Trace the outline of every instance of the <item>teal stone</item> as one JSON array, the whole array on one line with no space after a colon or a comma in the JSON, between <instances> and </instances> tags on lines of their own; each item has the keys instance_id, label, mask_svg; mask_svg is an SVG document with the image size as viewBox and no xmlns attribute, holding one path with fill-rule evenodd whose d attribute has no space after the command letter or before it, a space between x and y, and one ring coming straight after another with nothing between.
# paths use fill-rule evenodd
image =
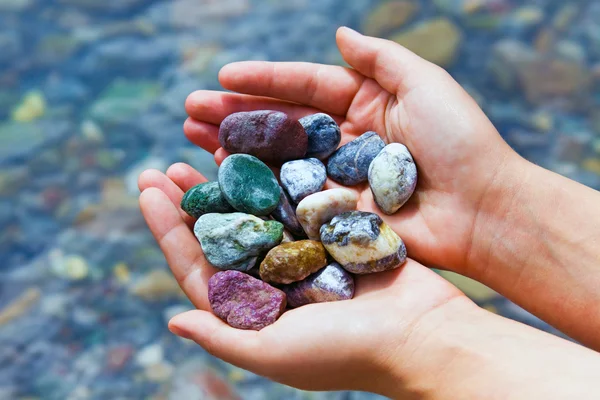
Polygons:
<instances>
[{"instance_id":1,"label":"teal stone","mask_svg":"<svg viewBox=\"0 0 600 400\"><path fill-rule=\"evenodd\" d=\"M194 227L194 232L200 243L206 259L213 266L222 270L230 270L249 271L256 263L257 258L279 244L283 238L283 224L270 220L265 221L255 216L243 213L231 213L225 214L209 213L201 216L197 221Z\"/></svg>"},{"instance_id":2,"label":"teal stone","mask_svg":"<svg viewBox=\"0 0 600 400\"><path fill-rule=\"evenodd\" d=\"M270 214L278 205L280 198L280 191L278 182L273 173L268 166L257 158L253 156L245 154L234 154L226 158L220 166L218 174L218 181L222 192L227 202L233 206L238 211L258 216L265 216Z\"/></svg>"},{"instance_id":3,"label":"teal stone","mask_svg":"<svg viewBox=\"0 0 600 400\"><path fill-rule=\"evenodd\" d=\"M221 192L218 182L206 182L197 185L188 190L183 197L180 205L182 210L192 217L197 218L208 213L230 213L236 211L227 201Z\"/></svg>"}]
</instances>

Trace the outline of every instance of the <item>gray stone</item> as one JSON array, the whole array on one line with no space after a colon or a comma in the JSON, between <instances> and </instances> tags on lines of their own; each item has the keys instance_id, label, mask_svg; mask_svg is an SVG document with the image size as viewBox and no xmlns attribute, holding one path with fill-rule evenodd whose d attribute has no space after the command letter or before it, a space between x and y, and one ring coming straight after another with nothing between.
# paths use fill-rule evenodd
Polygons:
<instances>
[{"instance_id":1,"label":"gray stone","mask_svg":"<svg viewBox=\"0 0 600 400\"><path fill-rule=\"evenodd\" d=\"M341 131L335 120L328 115L323 113L319 113L304 117L299 120L300 124L304 127L308 137L308 147L306 157L312 157L323 160L330 156L337 148L341 139Z\"/></svg>"},{"instance_id":2,"label":"gray stone","mask_svg":"<svg viewBox=\"0 0 600 400\"><path fill-rule=\"evenodd\" d=\"M314 193L321 191L327 179L327 174L325 166L317 158L308 158L310 159L297 160L286 162L282 167L280 173L280 177L282 185L295 203L299 203L304 198Z\"/></svg>"},{"instance_id":3,"label":"gray stone","mask_svg":"<svg viewBox=\"0 0 600 400\"><path fill-rule=\"evenodd\" d=\"M386 145L376 132L367 132L354 140L339 148L329 159L327 166L327 173L330 178L339 183L344 185L351 186L368 181L368 170L371 162Z\"/></svg>"}]
</instances>

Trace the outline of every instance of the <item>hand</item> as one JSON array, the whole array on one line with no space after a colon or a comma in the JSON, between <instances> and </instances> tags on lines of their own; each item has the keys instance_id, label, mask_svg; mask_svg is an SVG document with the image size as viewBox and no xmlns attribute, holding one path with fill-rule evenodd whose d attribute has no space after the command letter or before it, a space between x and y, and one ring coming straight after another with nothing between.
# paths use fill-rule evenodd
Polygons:
<instances>
[{"instance_id":1,"label":"hand","mask_svg":"<svg viewBox=\"0 0 600 400\"><path fill-rule=\"evenodd\" d=\"M461 376L481 377L484 384L494 375L496 387L484 387L480 394L505 385L504 392L516 389L529 394L526 376L511 373L514 364L530 368L546 378L558 375L534 358L550 348L553 355L577 354L586 370L596 370L597 360L581 348L481 311L455 288L418 263L410 260L400 269L377 275L358 277L356 298L350 301L311 305L287 312L276 323L258 332L240 331L229 327L208 311L206 283L215 270L208 266L188 225L194 222L177 207L184 191L206 179L184 164L175 164L164 174L149 170L140 177L142 211L181 286L199 310L176 316L169 325L173 332L192 339L220 358L290 385L310 389L362 389L393 396L420 396L452 392L456 398L478 387L461 385ZM243 94L201 91L192 94L185 105L191 118L185 124L186 135L195 143L214 153L219 164L226 155L217 141L218 125L231 112L265 109L281 110L297 118L320 111L329 113L340 122L346 142L368 130L378 131L387 141L400 141L409 147L418 165L420 182L415 196L397 215L383 217L406 241L410 255L429 265L444 265L456 269L469 262L470 256L482 250L473 238L486 216L480 210L494 208L502 177L525 163L509 148L467 94L443 71L390 42L364 37L346 29L338 33L338 45L347 62L356 69L308 64L243 63L226 66L219 77L223 86ZM359 209L376 211L367 185L355 188L361 193ZM534 357L520 356L526 347ZM492 359L482 364L482 357Z\"/></svg>"}]
</instances>

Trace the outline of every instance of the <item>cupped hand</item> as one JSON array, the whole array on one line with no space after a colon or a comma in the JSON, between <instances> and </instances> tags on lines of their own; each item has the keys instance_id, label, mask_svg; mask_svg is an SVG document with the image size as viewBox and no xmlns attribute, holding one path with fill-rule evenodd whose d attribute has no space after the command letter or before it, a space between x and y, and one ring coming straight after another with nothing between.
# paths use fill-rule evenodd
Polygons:
<instances>
[{"instance_id":1,"label":"cupped hand","mask_svg":"<svg viewBox=\"0 0 600 400\"><path fill-rule=\"evenodd\" d=\"M444 70L424 60L393 42L364 36L347 28L338 30L337 40L342 56L353 68L305 63L244 62L227 65L220 72L220 82L224 87L238 93L198 91L191 94L185 104L189 117L184 126L185 133L192 142L215 154L215 159L219 164L227 155L218 142L218 126L225 117L233 112L267 109L284 111L295 118L318 112L328 113L341 125L343 145L369 130L377 131L387 143L397 142L407 145L416 162L419 176L417 190L409 202L395 215L382 217L404 238L411 257L429 266L436 266L462 272L472 264L477 264L476 256L486 251L485 246L474 242L479 226L486 223L485 210L497 208L492 203L499 201L497 186L508 167L518 169L520 157L506 144L474 101ZM359 209L379 213L367 184L352 188L360 193Z\"/></svg>"}]
</instances>

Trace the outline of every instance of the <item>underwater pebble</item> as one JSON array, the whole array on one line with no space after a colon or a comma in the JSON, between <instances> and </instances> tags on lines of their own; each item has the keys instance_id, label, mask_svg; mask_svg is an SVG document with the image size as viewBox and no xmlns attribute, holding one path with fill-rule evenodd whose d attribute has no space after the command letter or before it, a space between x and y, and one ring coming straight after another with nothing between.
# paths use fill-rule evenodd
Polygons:
<instances>
[{"instance_id":1,"label":"underwater pebble","mask_svg":"<svg viewBox=\"0 0 600 400\"><path fill-rule=\"evenodd\" d=\"M208 283L208 294L209 302L214 313L232 327L240 329L246 329L259 330L275 322L285 309L286 305L286 296L284 292L248 275L238 271L221 271L211 277Z\"/></svg>"},{"instance_id":2,"label":"underwater pebble","mask_svg":"<svg viewBox=\"0 0 600 400\"><path fill-rule=\"evenodd\" d=\"M406 247L401 239L377 214L359 211L354 211L341 214L333 218L329 223L322 226L320 230L322 243L332 257L348 271L357 274L364 274L384 271L396 268L403 264L406 259Z\"/></svg>"},{"instance_id":3,"label":"underwater pebble","mask_svg":"<svg viewBox=\"0 0 600 400\"><path fill-rule=\"evenodd\" d=\"M283 287L283 291L286 293L288 305L294 308L313 303L347 300L353 298L355 286L353 276L342 268L339 264L334 262L303 280Z\"/></svg>"},{"instance_id":4,"label":"underwater pebble","mask_svg":"<svg viewBox=\"0 0 600 400\"><path fill-rule=\"evenodd\" d=\"M197 185L188 190L183 197L180 204L182 210L192 217L197 218L207 213L230 213L236 210L230 205L222 194L218 182L206 182Z\"/></svg>"},{"instance_id":5,"label":"underwater pebble","mask_svg":"<svg viewBox=\"0 0 600 400\"><path fill-rule=\"evenodd\" d=\"M256 257L279 244L283 236L283 225L276 221L265 221L252 215L241 213L220 214L210 213L202 216L198 219L194 227L194 232L201 245L202 249L207 260L210 264L222 270L231 269L246 271L252 268L256 262Z\"/></svg>"},{"instance_id":6,"label":"underwater pebble","mask_svg":"<svg viewBox=\"0 0 600 400\"><path fill-rule=\"evenodd\" d=\"M322 162L315 158L297 160L286 162L281 168L280 175L280 179L283 187L290 196L294 203L298 203L303 199L309 195L320 191L323 187L327 178L327 174L326 169Z\"/></svg>"},{"instance_id":7,"label":"underwater pebble","mask_svg":"<svg viewBox=\"0 0 600 400\"><path fill-rule=\"evenodd\" d=\"M386 214L393 214L406 203L413 193L416 187L417 181L417 169L413 159L408 149L404 145L397 143L393 143L386 146L375 158L370 165L368 175L370 187L375 201L381 210Z\"/></svg>"},{"instance_id":8,"label":"underwater pebble","mask_svg":"<svg viewBox=\"0 0 600 400\"><path fill-rule=\"evenodd\" d=\"M299 203L295 213L298 219L309 239L316 240L320 240L320 229L323 224L328 222L335 216L344 212L356 210L358 199L357 194L350 190L341 188L337 188L316 193L306 197Z\"/></svg>"},{"instance_id":9,"label":"underwater pebble","mask_svg":"<svg viewBox=\"0 0 600 400\"><path fill-rule=\"evenodd\" d=\"M323 160L330 156L337 148L341 140L341 131L338 125L329 115L322 113L318 113L301 118L299 121L303 127L308 137L308 145L306 157L312 157Z\"/></svg>"},{"instance_id":10,"label":"underwater pebble","mask_svg":"<svg viewBox=\"0 0 600 400\"><path fill-rule=\"evenodd\" d=\"M327 166L327 173L330 178L339 183L348 186L352 186L367 181L368 177L368 170L372 161L386 145L376 132L367 132L338 149L329 159Z\"/></svg>"},{"instance_id":11,"label":"underwater pebble","mask_svg":"<svg viewBox=\"0 0 600 400\"><path fill-rule=\"evenodd\" d=\"M327 256L323 246L320 242L311 240L303 240L282 244L270 250L260 265L260 277L267 282L286 284L301 280L322 268L327 264Z\"/></svg>"},{"instance_id":12,"label":"underwater pebble","mask_svg":"<svg viewBox=\"0 0 600 400\"><path fill-rule=\"evenodd\" d=\"M227 202L233 206L236 210L258 216L264 216L270 214L277 206L280 200L280 187L272 171L262 162L257 158L253 156L245 154L235 154L226 158L222 163L218 172L218 181L221 191Z\"/></svg>"},{"instance_id":13,"label":"underwater pebble","mask_svg":"<svg viewBox=\"0 0 600 400\"><path fill-rule=\"evenodd\" d=\"M280 200L275 210L271 213L271 217L278 221L282 223L287 230L293 235L301 237L306 236L303 229L296 216L296 213L294 208L290 202L287 195L280 186Z\"/></svg>"},{"instance_id":14,"label":"underwater pebble","mask_svg":"<svg viewBox=\"0 0 600 400\"><path fill-rule=\"evenodd\" d=\"M219 131L219 141L222 147L230 153L241 153L253 155L266 162L283 162L304 157L307 149L308 137L301 124L284 113L276 111L260 110L261 111L241 112L235 113L230 115L222 121Z\"/></svg>"}]
</instances>

